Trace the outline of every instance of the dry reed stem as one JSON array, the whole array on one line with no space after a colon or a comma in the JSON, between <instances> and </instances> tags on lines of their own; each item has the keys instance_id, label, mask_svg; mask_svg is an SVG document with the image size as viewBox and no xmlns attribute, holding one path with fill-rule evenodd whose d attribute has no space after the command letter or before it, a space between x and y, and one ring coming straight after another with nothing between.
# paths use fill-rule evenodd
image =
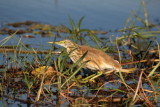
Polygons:
<instances>
[{"instance_id":1,"label":"dry reed stem","mask_svg":"<svg viewBox=\"0 0 160 107\"><path fill-rule=\"evenodd\" d=\"M158 103L156 95L156 91L153 84L152 83L147 75L144 73L144 74L151 85L152 88L155 96L155 101L157 106L157 101Z\"/></svg>"},{"instance_id":2,"label":"dry reed stem","mask_svg":"<svg viewBox=\"0 0 160 107\"><path fill-rule=\"evenodd\" d=\"M150 107L154 107L147 97L144 91L143 86L141 81L141 86L143 94L143 96L142 96Z\"/></svg>"},{"instance_id":3,"label":"dry reed stem","mask_svg":"<svg viewBox=\"0 0 160 107\"><path fill-rule=\"evenodd\" d=\"M0 41L0 43L4 41L5 40L6 40L12 36L8 36L6 37Z\"/></svg>"},{"instance_id":4,"label":"dry reed stem","mask_svg":"<svg viewBox=\"0 0 160 107\"><path fill-rule=\"evenodd\" d=\"M67 80L67 77L63 74L59 72L58 73L58 68L56 62L55 64L55 68L57 73L62 76ZM70 100L68 96L68 95L67 93L67 97L64 95L62 91L60 91L60 95L61 95L68 100L68 98ZM70 87L69 84L68 80L67 82L67 86ZM69 90L68 91L67 89L68 93L70 93ZM73 84L72 83L72 85L73 85ZM68 102L69 102L70 101L68 101Z\"/></svg>"},{"instance_id":5,"label":"dry reed stem","mask_svg":"<svg viewBox=\"0 0 160 107\"><path fill-rule=\"evenodd\" d=\"M36 99L29 93L27 93L29 97L33 99L34 100Z\"/></svg>"},{"instance_id":6,"label":"dry reed stem","mask_svg":"<svg viewBox=\"0 0 160 107\"><path fill-rule=\"evenodd\" d=\"M74 93L72 92L70 92L69 90L72 86L76 84L76 82L73 83L73 84L66 89L68 92L63 91L65 92L62 93L62 90L60 93L62 96L68 100L69 101L67 102L72 101L71 98L69 96L70 93ZM65 96L65 94L66 94L66 95ZM72 102L72 103L73 103L74 102Z\"/></svg>"},{"instance_id":7,"label":"dry reed stem","mask_svg":"<svg viewBox=\"0 0 160 107\"><path fill-rule=\"evenodd\" d=\"M44 78L44 74L41 81L40 87L38 91L37 96L35 102L35 103L39 101L40 96L42 89Z\"/></svg>"},{"instance_id":8,"label":"dry reed stem","mask_svg":"<svg viewBox=\"0 0 160 107\"><path fill-rule=\"evenodd\" d=\"M97 95L102 87L106 84L111 82L115 82L115 80L113 81L109 81L100 86L94 97L87 102L91 102L94 98L96 98Z\"/></svg>"},{"instance_id":9,"label":"dry reed stem","mask_svg":"<svg viewBox=\"0 0 160 107\"><path fill-rule=\"evenodd\" d=\"M67 99L70 104L70 100L73 104L73 102L71 98L66 96L66 95L61 92L60 93L62 97L63 95L64 99Z\"/></svg>"},{"instance_id":10,"label":"dry reed stem","mask_svg":"<svg viewBox=\"0 0 160 107\"><path fill-rule=\"evenodd\" d=\"M3 52L10 53L14 53L12 52L16 51L16 53L29 54L27 53L38 54L42 54L40 53L44 54L48 54L49 52L45 50L41 51L29 51L25 50L21 51L23 50L19 51L21 50L9 49L1 48L0 51L1 54L2 52L5 53ZM51 54L59 55L61 52L57 51L52 51Z\"/></svg>"},{"instance_id":11,"label":"dry reed stem","mask_svg":"<svg viewBox=\"0 0 160 107\"><path fill-rule=\"evenodd\" d=\"M143 69L139 77L139 81L136 89L135 94L132 100L132 102L136 102L135 101L136 97L138 93L138 91L140 87L139 88L140 85L143 72ZM132 104L133 107L133 103Z\"/></svg>"},{"instance_id":12,"label":"dry reed stem","mask_svg":"<svg viewBox=\"0 0 160 107\"><path fill-rule=\"evenodd\" d=\"M112 82L119 82L124 84L131 90L135 93L134 89L133 89L128 85L125 83L121 81L118 80L114 81L116 80L112 81L109 81L107 82L102 85L101 86L98 90L93 98L88 101L90 102L94 99L95 99L99 92L102 87L106 84ZM140 99L141 99L139 95L137 95Z\"/></svg>"},{"instance_id":13,"label":"dry reed stem","mask_svg":"<svg viewBox=\"0 0 160 107\"><path fill-rule=\"evenodd\" d=\"M117 40L117 36L116 38L116 44L118 52L119 58L119 62L121 65L121 57L118 45Z\"/></svg>"},{"instance_id":14,"label":"dry reed stem","mask_svg":"<svg viewBox=\"0 0 160 107\"><path fill-rule=\"evenodd\" d=\"M75 82L69 86L66 90L68 91L67 93L67 97L69 97L69 93L74 93L69 91L72 86L73 86L77 83Z\"/></svg>"},{"instance_id":15,"label":"dry reed stem","mask_svg":"<svg viewBox=\"0 0 160 107\"><path fill-rule=\"evenodd\" d=\"M137 63L143 62L147 62L149 60L141 60L139 61L129 62L121 64L121 65L125 65ZM157 62L160 61L160 59L150 59L151 62L155 62L153 61Z\"/></svg>"},{"instance_id":16,"label":"dry reed stem","mask_svg":"<svg viewBox=\"0 0 160 107\"><path fill-rule=\"evenodd\" d=\"M42 90L43 94L48 101L53 105L54 105L51 101L46 95L43 90L42 88Z\"/></svg>"},{"instance_id":17,"label":"dry reed stem","mask_svg":"<svg viewBox=\"0 0 160 107\"><path fill-rule=\"evenodd\" d=\"M130 46L129 51L129 54L131 58L132 61L132 63L134 59L133 58L132 52L130 48L131 48ZM128 44L130 45L130 37L128 37Z\"/></svg>"},{"instance_id":18,"label":"dry reed stem","mask_svg":"<svg viewBox=\"0 0 160 107\"><path fill-rule=\"evenodd\" d=\"M135 90L125 83L121 81L117 81L124 84L125 85L131 90L135 93ZM140 99L141 99L139 95L137 95Z\"/></svg>"},{"instance_id":19,"label":"dry reed stem","mask_svg":"<svg viewBox=\"0 0 160 107\"><path fill-rule=\"evenodd\" d=\"M37 96L36 98L35 103L38 102L42 91L43 84L46 72L43 74L43 76L41 82L40 87L38 91Z\"/></svg>"}]
</instances>

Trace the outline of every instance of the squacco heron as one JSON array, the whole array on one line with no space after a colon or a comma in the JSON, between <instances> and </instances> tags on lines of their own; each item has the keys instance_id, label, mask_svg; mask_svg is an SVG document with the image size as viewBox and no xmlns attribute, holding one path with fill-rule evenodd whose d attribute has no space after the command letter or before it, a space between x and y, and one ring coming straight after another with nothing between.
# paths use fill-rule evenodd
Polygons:
<instances>
[{"instance_id":1,"label":"squacco heron","mask_svg":"<svg viewBox=\"0 0 160 107\"><path fill-rule=\"evenodd\" d=\"M79 65L83 63L85 61L89 61L82 67L85 68L96 71L101 71L98 73L99 74L93 77L89 79L92 80L100 76L100 74L101 76L103 71L107 72L106 70L111 70L109 71L108 72L119 71L126 72L126 70L124 69L122 69L122 67L117 60L115 60L110 56L104 52L100 50L93 48L89 46L81 45L79 45L75 43L70 40L67 39L65 40L60 41L54 43L56 44L57 44L66 48L67 53L70 53L69 56L71 60L75 63L77 61L83 56L86 51L87 53L80 63L79 64ZM47 42L49 43L53 43L54 42ZM74 50L73 51L73 52L70 51Z\"/></svg>"}]
</instances>

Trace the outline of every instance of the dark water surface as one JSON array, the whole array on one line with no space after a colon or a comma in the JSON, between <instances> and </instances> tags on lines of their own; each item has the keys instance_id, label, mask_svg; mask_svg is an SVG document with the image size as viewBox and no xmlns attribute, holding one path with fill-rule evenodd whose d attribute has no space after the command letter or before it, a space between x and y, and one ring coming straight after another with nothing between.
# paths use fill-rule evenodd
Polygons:
<instances>
[{"instance_id":1,"label":"dark water surface","mask_svg":"<svg viewBox=\"0 0 160 107\"><path fill-rule=\"evenodd\" d=\"M85 18L82 25L84 28L99 29L107 30L114 29L122 28L124 25L129 15L132 10L136 10L139 14L140 16L144 16L143 7L140 0L91 0L0 0L0 23L9 22L27 21L25 20L34 21L38 21L47 24L57 25L62 24L69 26L70 24L67 13L68 14L69 13L76 23L80 18L80 17L85 16ZM153 21L160 18L159 12L160 10L160 1L158 0L145 0L146 2L146 6L148 14L151 20ZM138 11L141 10L140 12Z\"/></svg>"},{"instance_id":2,"label":"dark water surface","mask_svg":"<svg viewBox=\"0 0 160 107\"><path fill-rule=\"evenodd\" d=\"M68 13L69 13L71 17L75 22L77 24L79 20L82 16L86 16L85 17L81 25L82 28L91 29L103 30L105 31L112 30L121 29L125 26L126 21L133 10L136 11L137 15L144 19L144 12L142 2L141 0L108 0L0 0L0 24L2 25L8 23L26 21L37 21L44 24L58 25L62 24L68 27L70 27L70 22L68 17ZM149 18L149 20L154 22L160 18L159 12L160 8L160 1L158 0L145 0L147 10ZM53 38L43 38L40 36L32 39L30 38L23 38L22 41L23 42L27 44L31 44L38 45L43 43L43 45L48 45L47 42L53 40ZM140 23L139 21L135 21L135 25L139 25ZM7 42L6 45L12 45L10 39L10 42ZM111 34L106 34L107 37L111 36ZM5 36L0 36L1 39L5 38ZM121 37L121 34L115 35ZM16 42L13 38L14 43L17 43ZM5 35L8 36L10 35Z\"/></svg>"}]
</instances>

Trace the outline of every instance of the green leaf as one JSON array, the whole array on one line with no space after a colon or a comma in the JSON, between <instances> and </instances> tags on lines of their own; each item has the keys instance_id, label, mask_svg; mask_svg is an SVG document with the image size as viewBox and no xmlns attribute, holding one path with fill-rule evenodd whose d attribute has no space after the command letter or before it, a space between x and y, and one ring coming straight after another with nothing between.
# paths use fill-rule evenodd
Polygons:
<instances>
[{"instance_id":1,"label":"green leaf","mask_svg":"<svg viewBox=\"0 0 160 107\"><path fill-rule=\"evenodd\" d=\"M158 67L159 67L160 63L160 62L159 62L150 73L148 76L148 77L152 76Z\"/></svg>"},{"instance_id":2,"label":"green leaf","mask_svg":"<svg viewBox=\"0 0 160 107\"><path fill-rule=\"evenodd\" d=\"M72 76L75 76L80 69L84 67L83 66L89 61L84 61L86 62L83 62L75 72L62 84L61 89L66 83L67 82L71 79L74 77ZM88 51L86 52L85 52L81 58L75 63L65 72L62 74L64 74L75 67L77 65L83 60L86 55Z\"/></svg>"},{"instance_id":3,"label":"green leaf","mask_svg":"<svg viewBox=\"0 0 160 107\"><path fill-rule=\"evenodd\" d=\"M62 54L59 62L58 61L59 65L60 72L62 72L67 61L67 59L70 57L67 55L66 54L61 64L60 63L61 59L62 61L62 56L64 56L64 54Z\"/></svg>"},{"instance_id":4,"label":"green leaf","mask_svg":"<svg viewBox=\"0 0 160 107\"><path fill-rule=\"evenodd\" d=\"M19 28L16 32L11 35L12 36L7 37L7 40L2 43L0 47L4 45L7 41L13 37L20 29Z\"/></svg>"},{"instance_id":5,"label":"green leaf","mask_svg":"<svg viewBox=\"0 0 160 107\"><path fill-rule=\"evenodd\" d=\"M83 66L89 61L84 61L86 62L83 62L75 72L62 84L61 88L71 79L76 75L81 68L83 68Z\"/></svg>"},{"instance_id":6,"label":"green leaf","mask_svg":"<svg viewBox=\"0 0 160 107\"><path fill-rule=\"evenodd\" d=\"M160 61L149 74L148 77L152 76L158 67L159 67L160 63ZM159 52L159 60L160 58L160 52L159 43L156 41L155 41L157 44Z\"/></svg>"},{"instance_id":7,"label":"green leaf","mask_svg":"<svg viewBox=\"0 0 160 107\"><path fill-rule=\"evenodd\" d=\"M72 30L72 32L76 33L75 32L75 28L76 30L75 24L73 20L70 16L68 13L68 16L71 24Z\"/></svg>"},{"instance_id":8,"label":"green leaf","mask_svg":"<svg viewBox=\"0 0 160 107\"><path fill-rule=\"evenodd\" d=\"M78 32L80 31L80 27L81 23L84 18L84 15L83 18L82 16L80 20L79 20L77 28Z\"/></svg>"}]
</instances>

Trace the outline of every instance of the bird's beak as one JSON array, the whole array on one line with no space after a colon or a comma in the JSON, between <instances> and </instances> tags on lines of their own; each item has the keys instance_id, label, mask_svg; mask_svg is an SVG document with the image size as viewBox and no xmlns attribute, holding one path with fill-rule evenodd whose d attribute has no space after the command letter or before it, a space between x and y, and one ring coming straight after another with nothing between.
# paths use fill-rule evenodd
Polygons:
<instances>
[{"instance_id":1,"label":"bird's beak","mask_svg":"<svg viewBox=\"0 0 160 107\"><path fill-rule=\"evenodd\" d=\"M53 44L53 42L48 42L49 44Z\"/></svg>"},{"instance_id":2,"label":"bird's beak","mask_svg":"<svg viewBox=\"0 0 160 107\"><path fill-rule=\"evenodd\" d=\"M56 41L54 42L49 42L47 43L53 44L53 43L58 45L63 46L64 42L65 41Z\"/></svg>"},{"instance_id":3,"label":"bird's beak","mask_svg":"<svg viewBox=\"0 0 160 107\"><path fill-rule=\"evenodd\" d=\"M50 44L54 44L52 43L57 44L60 42L47 42Z\"/></svg>"}]
</instances>

